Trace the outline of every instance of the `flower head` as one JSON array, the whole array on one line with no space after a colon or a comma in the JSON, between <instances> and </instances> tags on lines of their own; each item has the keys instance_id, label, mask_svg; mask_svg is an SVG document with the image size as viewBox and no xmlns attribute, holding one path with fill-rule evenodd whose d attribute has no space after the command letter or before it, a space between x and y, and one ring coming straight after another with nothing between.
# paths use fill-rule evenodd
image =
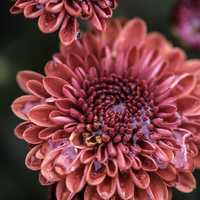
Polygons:
<instances>
[{"instance_id":1,"label":"flower head","mask_svg":"<svg viewBox=\"0 0 200 200\"><path fill-rule=\"evenodd\" d=\"M105 29L107 19L111 17L113 11L111 11L117 7L117 0L57 0L17 0L13 6L10 10L12 14L18 14L23 13L25 17L31 19L38 18L38 25L40 30L45 33L51 33L59 30L59 38L63 44L68 45L72 43L79 35L79 29L78 18L84 20L88 20L96 29L101 30Z\"/></svg>"},{"instance_id":2,"label":"flower head","mask_svg":"<svg viewBox=\"0 0 200 200\"><path fill-rule=\"evenodd\" d=\"M200 1L198 0L179 0L176 5L174 10L173 11L173 21L174 31L184 45L190 48L195 49L200 49Z\"/></svg>"},{"instance_id":3,"label":"flower head","mask_svg":"<svg viewBox=\"0 0 200 200\"><path fill-rule=\"evenodd\" d=\"M200 142L199 131L200 103L199 99L200 95L199 88L200 61L196 60L187 61L184 53L181 49L175 48L161 35L157 33L147 33L145 23L139 19L134 19L129 21L121 20L112 21L106 32L102 33L93 31L84 35L81 39L76 41L70 46L61 46L60 53L55 54L52 60L45 65L45 76L31 71L20 72L17 77L20 87L28 94L15 100L12 106L14 113L25 121L17 126L15 133L18 138L23 139L33 146L26 157L26 164L29 168L40 172L39 179L42 185L57 184L56 191L57 200L70 200L84 196L84 200L113 200L120 199L124 200L137 199L167 200L171 198L170 188L174 187L183 192L190 192L194 189L196 184L191 171L200 166L199 157L199 146Z\"/></svg>"}]
</instances>

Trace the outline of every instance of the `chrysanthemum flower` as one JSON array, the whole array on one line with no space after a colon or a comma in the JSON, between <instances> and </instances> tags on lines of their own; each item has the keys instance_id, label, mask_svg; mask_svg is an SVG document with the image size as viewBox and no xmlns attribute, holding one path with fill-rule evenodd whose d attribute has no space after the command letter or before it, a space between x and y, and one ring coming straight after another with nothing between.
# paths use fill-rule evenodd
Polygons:
<instances>
[{"instance_id":1,"label":"chrysanthemum flower","mask_svg":"<svg viewBox=\"0 0 200 200\"><path fill-rule=\"evenodd\" d=\"M185 46L190 48L193 49L199 50L200 48L200 1L198 0L178 0L178 1L173 12L173 30L176 35Z\"/></svg>"},{"instance_id":2,"label":"chrysanthemum flower","mask_svg":"<svg viewBox=\"0 0 200 200\"><path fill-rule=\"evenodd\" d=\"M71 46L65 47L61 45L61 49L45 67L45 75L30 71L23 71L18 74L17 79L20 86L27 95L20 97L14 101L12 108L15 114L25 121L16 127L15 133L17 137L24 140L32 146L26 158L26 164L29 168L40 172L39 181L44 185L57 184L56 189L57 200L64 200L79 199L79 195L84 194L84 200L115 200L119 199L128 200L166 200L171 199L170 188L174 187L183 192L191 192L196 186L192 171L200 166L199 157L199 151L200 139L199 135L200 103L199 99L200 95L200 60L186 60L186 56L182 50L174 47L161 35L157 33L147 33L145 23L139 19L134 19L129 21L117 20L112 22L106 32L102 33L92 32L86 34L79 40L74 42Z\"/></svg>"},{"instance_id":3,"label":"chrysanthemum flower","mask_svg":"<svg viewBox=\"0 0 200 200\"><path fill-rule=\"evenodd\" d=\"M100 30L104 30L106 26L106 20L112 16L112 10L116 8L117 4L117 0L17 0L14 5L9 11L13 14L18 14L23 13L25 17L31 19L38 18L38 25L40 30L45 33L51 33L57 31L59 28L59 38L63 44L68 45L74 41L79 35L79 25L77 21L79 18L83 20L88 20L96 29Z\"/></svg>"}]
</instances>

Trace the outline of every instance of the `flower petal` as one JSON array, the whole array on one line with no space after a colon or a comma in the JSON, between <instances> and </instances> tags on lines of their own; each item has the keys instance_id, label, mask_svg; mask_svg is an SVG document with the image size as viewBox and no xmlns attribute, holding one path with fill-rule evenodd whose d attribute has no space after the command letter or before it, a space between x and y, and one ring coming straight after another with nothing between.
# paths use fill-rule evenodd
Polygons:
<instances>
[{"instance_id":1,"label":"flower petal","mask_svg":"<svg viewBox=\"0 0 200 200\"><path fill-rule=\"evenodd\" d=\"M141 189L145 189L149 186L150 182L150 178L148 174L149 173L144 172L146 171L141 170L137 171L131 172L131 176L133 181L137 187Z\"/></svg>"},{"instance_id":2,"label":"flower petal","mask_svg":"<svg viewBox=\"0 0 200 200\"><path fill-rule=\"evenodd\" d=\"M81 165L80 166L80 167L75 170L68 175L67 174L66 181L66 185L69 190L73 193L77 193L77 192L81 191L81 190L84 186L86 182L86 175L88 168L87 166Z\"/></svg>"},{"instance_id":3,"label":"flower petal","mask_svg":"<svg viewBox=\"0 0 200 200\"><path fill-rule=\"evenodd\" d=\"M147 190L149 197L153 200L167 200L168 198L168 190L166 185L159 177L155 175L151 175L150 185L148 189Z\"/></svg>"},{"instance_id":4,"label":"flower petal","mask_svg":"<svg viewBox=\"0 0 200 200\"><path fill-rule=\"evenodd\" d=\"M89 168L87 174L86 179L88 183L88 184L93 185L98 185L103 181L106 176L106 172L105 167L104 165L95 160L94 161L93 160L89 166Z\"/></svg>"},{"instance_id":5,"label":"flower petal","mask_svg":"<svg viewBox=\"0 0 200 200\"><path fill-rule=\"evenodd\" d=\"M98 185L97 187L97 191L100 197L106 200L111 198L114 194L116 190L116 178L111 178L107 176L103 181L103 182Z\"/></svg>"},{"instance_id":6,"label":"flower petal","mask_svg":"<svg viewBox=\"0 0 200 200\"><path fill-rule=\"evenodd\" d=\"M56 31L61 25L61 24L63 21L65 15L65 11L64 11L57 13L53 13L45 12L40 16L38 21L38 25L40 29L43 33L52 33Z\"/></svg>"},{"instance_id":7,"label":"flower petal","mask_svg":"<svg viewBox=\"0 0 200 200\"><path fill-rule=\"evenodd\" d=\"M125 172L119 173L117 180L117 190L119 195L122 199L127 200L132 198L134 194L134 184L130 174L130 172L126 171L128 172Z\"/></svg>"},{"instance_id":8,"label":"flower petal","mask_svg":"<svg viewBox=\"0 0 200 200\"><path fill-rule=\"evenodd\" d=\"M178 180L176 184L176 188L180 191L185 193L189 193L193 191L196 187L196 181L193 175L191 174L193 173L187 172L189 173L183 172L182 172L178 174Z\"/></svg>"},{"instance_id":9,"label":"flower petal","mask_svg":"<svg viewBox=\"0 0 200 200\"><path fill-rule=\"evenodd\" d=\"M60 29L59 33L59 37L63 45L67 46L71 44L76 38L77 36L78 31L79 33L79 29L77 21L74 17L68 16L66 17L65 17L64 21Z\"/></svg>"},{"instance_id":10,"label":"flower petal","mask_svg":"<svg viewBox=\"0 0 200 200\"><path fill-rule=\"evenodd\" d=\"M144 22L140 19L132 19L134 20L130 20L125 26L120 33L114 44L114 49L116 49L118 51L126 51L133 47L134 46L139 46L144 40L146 33L146 26ZM131 41L130 43L130 39L131 37Z\"/></svg>"},{"instance_id":11,"label":"flower petal","mask_svg":"<svg viewBox=\"0 0 200 200\"><path fill-rule=\"evenodd\" d=\"M32 95L24 95L26 96L22 96L16 99L13 103L11 107L13 112L20 118L24 120L27 120L31 109L35 107L41 103L41 99Z\"/></svg>"},{"instance_id":12,"label":"flower petal","mask_svg":"<svg viewBox=\"0 0 200 200\"><path fill-rule=\"evenodd\" d=\"M63 88L65 84L68 84L68 82L63 79L57 77L53 77L52 75L52 77L48 76L49 77L45 77L43 81L44 87L46 90L51 96L59 98L59 97L63 97Z\"/></svg>"},{"instance_id":13,"label":"flower petal","mask_svg":"<svg viewBox=\"0 0 200 200\"><path fill-rule=\"evenodd\" d=\"M43 76L40 74L36 72L30 71L22 71L18 73L17 76L17 81L20 87L24 92L29 93L29 91L26 86L26 83L30 80L35 80L41 82L42 82Z\"/></svg>"},{"instance_id":14,"label":"flower petal","mask_svg":"<svg viewBox=\"0 0 200 200\"><path fill-rule=\"evenodd\" d=\"M31 109L31 111L30 111L28 116L31 122L32 122L39 126L46 127L52 127L56 125L53 121L50 120L49 116L52 111L56 109L55 108L54 106L46 105L38 105Z\"/></svg>"},{"instance_id":15,"label":"flower petal","mask_svg":"<svg viewBox=\"0 0 200 200\"><path fill-rule=\"evenodd\" d=\"M75 195L75 194L72 193L66 188L65 183L64 181L60 181L60 183L59 181L56 187L56 199L59 200L72 200Z\"/></svg>"}]
</instances>

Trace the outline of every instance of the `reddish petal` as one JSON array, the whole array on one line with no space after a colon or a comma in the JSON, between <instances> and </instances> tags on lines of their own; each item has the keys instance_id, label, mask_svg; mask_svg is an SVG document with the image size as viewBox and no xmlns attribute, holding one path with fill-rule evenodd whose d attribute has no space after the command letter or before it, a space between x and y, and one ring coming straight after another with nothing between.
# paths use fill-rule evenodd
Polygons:
<instances>
[{"instance_id":1,"label":"reddish petal","mask_svg":"<svg viewBox=\"0 0 200 200\"><path fill-rule=\"evenodd\" d=\"M106 167L107 175L111 177L115 177L117 175L118 171L118 167L117 163L115 159L108 159L107 164L106 162Z\"/></svg>"},{"instance_id":2,"label":"reddish petal","mask_svg":"<svg viewBox=\"0 0 200 200\"><path fill-rule=\"evenodd\" d=\"M29 122L22 122L24 123L20 123L15 129L15 136L20 139L23 139L23 134L25 130L33 126L33 124Z\"/></svg>"},{"instance_id":3,"label":"reddish petal","mask_svg":"<svg viewBox=\"0 0 200 200\"><path fill-rule=\"evenodd\" d=\"M29 117L30 121L34 123L39 126L46 127L52 127L56 125L55 123L50 120L49 116L52 111L56 109L55 108L54 106L46 105L42 104L44 105L39 105L34 107L29 113Z\"/></svg>"},{"instance_id":4,"label":"reddish petal","mask_svg":"<svg viewBox=\"0 0 200 200\"><path fill-rule=\"evenodd\" d=\"M83 143L83 139L81 133L77 132L72 132L71 137L70 135L70 140L73 145L74 146L79 149L83 149L86 148L85 144Z\"/></svg>"},{"instance_id":5,"label":"reddish petal","mask_svg":"<svg viewBox=\"0 0 200 200\"><path fill-rule=\"evenodd\" d=\"M41 159L37 157L37 153L38 153L41 147L42 146L38 145L36 146L30 150L26 157L25 162L26 166L30 169L36 171L41 169L41 165L42 161Z\"/></svg>"},{"instance_id":6,"label":"reddish petal","mask_svg":"<svg viewBox=\"0 0 200 200\"><path fill-rule=\"evenodd\" d=\"M68 16L67 16L64 21L59 32L59 37L61 41L62 44L66 46L70 45L76 38L77 36L78 31L79 33L79 29L78 24L76 18Z\"/></svg>"},{"instance_id":7,"label":"reddish petal","mask_svg":"<svg viewBox=\"0 0 200 200\"><path fill-rule=\"evenodd\" d=\"M133 198L134 192L134 184L130 174L130 172L123 172L125 173L121 172L123 173L119 173L119 175L117 179L117 190L119 195L122 199L127 200Z\"/></svg>"},{"instance_id":8,"label":"reddish petal","mask_svg":"<svg viewBox=\"0 0 200 200\"><path fill-rule=\"evenodd\" d=\"M141 189L145 189L149 186L150 182L150 178L148 174L149 173L144 172L146 171L140 170L138 171L131 172L131 176L133 180L133 181L137 187Z\"/></svg>"},{"instance_id":9,"label":"reddish petal","mask_svg":"<svg viewBox=\"0 0 200 200\"><path fill-rule=\"evenodd\" d=\"M196 181L194 177L191 172L186 173L182 172L183 173L179 173L178 176L178 180L176 184L176 188L180 191L185 193L189 193L193 191L196 187Z\"/></svg>"},{"instance_id":10,"label":"reddish petal","mask_svg":"<svg viewBox=\"0 0 200 200\"><path fill-rule=\"evenodd\" d=\"M158 176L154 175L151 176L150 184L149 188L147 190L148 194L150 198L150 199L155 200L167 200L168 198L168 190L166 185Z\"/></svg>"},{"instance_id":11,"label":"reddish petal","mask_svg":"<svg viewBox=\"0 0 200 200\"><path fill-rule=\"evenodd\" d=\"M95 187L91 186L88 185L85 190L84 195L84 200L102 200L102 199L97 192Z\"/></svg>"},{"instance_id":12,"label":"reddish petal","mask_svg":"<svg viewBox=\"0 0 200 200\"><path fill-rule=\"evenodd\" d=\"M106 170L104 165L95 160L96 161L91 162L90 166L89 164L89 168L88 170L86 179L88 183L88 184L93 185L97 185L101 183L104 179L106 176Z\"/></svg>"},{"instance_id":13,"label":"reddish petal","mask_svg":"<svg viewBox=\"0 0 200 200\"><path fill-rule=\"evenodd\" d=\"M103 17L98 16L96 12L93 12L93 15L91 19L90 18L90 23L98 30L103 31L101 30L105 30L106 26L106 22L105 19L101 18Z\"/></svg>"},{"instance_id":14,"label":"reddish petal","mask_svg":"<svg viewBox=\"0 0 200 200\"><path fill-rule=\"evenodd\" d=\"M55 161L55 166L57 170L56 171L60 170L59 171L59 174L64 175L69 174L75 170L80 167L81 164L79 158L80 158L80 154L77 149L76 149L72 146L70 144L66 146Z\"/></svg>"},{"instance_id":15,"label":"reddish petal","mask_svg":"<svg viewBox=\"0 0 200 200\"><path fill-rule=\"evenodd\" d=\"M51 33L56 31L61 25L61 24L63 21L65 14L65 13L63 10L62 12L56 13L57 14L53 13L46 12L40 16L38 21L38 25L40 29L43 33Z\"/></svg>"},{"instance_id":16,"label":"reddish petal","mask_svg":"<svg viewBox=\"0 0 200 200\"><path fill-rule=\"evenodd\" d=\"M135 200L147 200L149 197L146 191L147 190L142 190L138 188L135 188L134 199Z\"/></svg>"},{"instance_id":17,"label":"reddish petal","mask_svg":"<svg viewBox=\"0 0 200 200\"><path fill-rule=\"evenodd\" d=\"M107 161L108 157L108 155L106 147L103 145L102 145L98 147L97 154L96 156L98 161L102 163L105 163L103 162Z\"/></svg>"},{"instance_id":18,"label":"reddish petal","mask_svg":"<svg viewBox=\"0 0 200 200\"><path fill-rule=\"evenodd\" d=\"M52 1L47 1L45 6L45 10L49 12L50 13L57 13L62 11L63 7L63 2L58 2L60 3Z\"/></svg>"},{"instance_id":19,"label":"reddish petal","mask_svg":"<svg viewBox=\"0 0 200 200\"><path fill-rule=\"evenodd\" d=\"M45 157L42 163L41 168L41 173L47 180L52 182L60 180L61 178L56 172L54 169L54 162L57 157L58 157L61 152L61 150L59 149L55 149L57 150L54 150L48 153Z\"/></svg>"},{"instance_id":20,"label":"reddish petal","mask_svg":"<svg viewBox=\"0 0 200 200\"><path fill-rule=\"evenodd\" d=\"M66 181L66 185L69 190L73 193L77 193L77 192L81 191L84 186L86 182L85 177L86 179L86 175L88 168L88 167L84 165L80 165L80 167L75 170L68 175L67 174Z\"/></svg>"},{"instance_id":21,"label":"reddish petal","mask_svg":"<svg viewBox=\"0 0 200 200\"><path fill-rule=\"evenodd\" d=\"M29 93L29 92L26 86L27 81L31 80L35 80L41 82L42 82L43 76L40 74L35 72L29 71L22 71L18 73L17 76L17 81L20 87L24 92Z\"/></svg>"},{"instance_id":22,"label":"reddish petal","mask_svg":"<svg viewBox=\"0 0 200 200\"><path fill-rule=\"evenodd\" d=\"M53 184L54 182L49 181L40 173L38 178L41 185L44 186L48 186Z\"/></svg>"},{"instance_id":23,"label":"reddish petal","mask_svg":"<svg viewBox=\"0 0 200 200\"><path fill-rule=\"evenodd\" d=\"M111 198L114 194L116 190L116 178L111 178L107 176L102 183L100 183L97 187L97 191L100 197L106 200Z\"/></svg>"},{"instance_id":24,"label":"reddish petal","mask_svg":"<svg viewBox=\"0 0 200 200\"><path fill-rule=\"evenodd\" d=\"M65 2L64 0L64 7L67 12L68 13L70 13L68 14L74 17L77 17L81 15L82 10L79 4L75 1L66 0Z\"/></svg>"},{"instance_id":25,"label":"reddish petal","mask_svg":"<svg viewBox=\"0 0 200 200\"><path fill-rule=\"evenodd\" d=\"M175 80L173 84L170 86L171 90L171 91L176 98L180 98L185 96L189 94L194 88L196 84L196 79L194 75L190 74L183 74L179 76L175 79Z\"/></svg>"},{"instance_id":26,"label":"reddish petal","mask_svg":"<svg viewBox=\"0 0 200 200\"><path fill-rule=\"evenodd\" d=\"M158 169L157 163L155 161L152 157L147 155L143 155L143 157L142 155L140 159L142 163L142 169L145 171L157 171Z\"/></svg>"},{"instance_id":27,"label":"reddish petal","mask_svg":"<svg viewBox=\"0 0 200 200\"><path fill-rule=\"evenodd\" d=\"M59 200L72 200L75 194L72 193L66 188L65 183L64 181L60 181L60 183L59 181L56 187L56 199Z\"/></svg>"},{"instance_id":28,"label":"reddish petal","mask_svg":"<svg viewBox=\"0 0 200 200\"><path fill-rule=\"evenodd\" d=\"M36 18L40 16L42 13L43 15L44 10L43 6L38 6L38 3L33 3L28 5L27 5L24 10L24 16L28 18Z\"/></svg>"},{"instance_id":29,"label":"reddish petal","mask_svg":"<svg viewBox=\"0 0 200 200\"><path fill-rule=\"evenodd\" d=\"M133 47L134 46L139 46L143 41L145 37L146 33L146 27L145 22L139 19L134 19L130 21L129 21L122 30L119 35L116 41L115 40L114 48L117 51L126 51Z\"/></svg>"},{"instance_id":30,"label":"reddish petal","mask_svg":"<svg viewBox=\"0 0 200 200\"><path fill-rule=\"evenodd\" d=\"M147 48L149 48L161 50L165 53L168 52L171 47L170 44L162 34L155 32L151 32L153 33L149 33L146 37L145 46L147 46Z\"/></svg>"},{"instance_id":31,"label":"reddish petal","mask_svg":"<svg viewBox=\"0 0 200 200\"><path fill-rule=\"evenodd\" d=\"M30 92L32 94L40 98L48 98L49 96L49 95L45 90L42 84L38 81L34 80L31 80L27 82L26 86L27 88Z\"/></svg>"},{"instance_id":32,"label":"reddish petal","mask_svg":"<svg viewBox=\"0 0 200 200\"><path fill-rule=\"evenodd\" d=\"M57 77L53 77L54 76L50 77L45 77L43 81L44 87L46 90L51 96L59 98L59 97L63 97L63 88L65 84L68 84L68 82L63 79Z\"/></svg>"},{"instance_id":33,"label":"reddish petal","mask_svg":"<svg viewBox=\"0 0 200 200\"><path fill-rule=\"evenodd\" d=\"M13 112L20 118L27 121L28 117L30 110L40 104L41 102L40 98L30 95L25 95L27 96L22 96L16 99L13 103L11 107Z\"/></svg>"},{"instance_id":34,"label":"reddish petal","mask_svg":"<svg viewBox=\"0 0 200 200\"><path fill-rule=\"evenodd\" d=\"M56 61L49 61L45 66L45 74L48 76L53 76L63 79L67 81L71 81L71 80L73 77L76 78L76 76L74 72L73 72L71 68L64 64L55 62Z\"/></svg>"},{"instance_id":35,"label":"reddish petal","mask_svg":"<svg viewBox=\"0 0 200 200\"><path fill-rule=\"evenodd\" d=\"M94 159L96 155L96 150L92 149L86 149L81 151L80 160L83 164L85 164L90 163L93 159L94 161Z\"/></svg>"},{"instance_id":36,"label":"reddish petal","mask_svg":"<svg viewBox=\"0 0 200 200\"><path fill-rule=\"evenodd\" d=\"M42 142L42 141L39 137L39 132L44 129L41 127L35 126L31 126L33 127L28 128L24 131L23 136L24 140L31 144L38 144Z\"/></svg>"},{"instance_id":37,"label":"reddish petal","mask_svg":"<svg viewBox=\"0 0 200 200\"><path fill-rule=\"evenodd\" d=\"M177 174L177 172L175 168L171 165L170 165L165 169L159 169L156 173L163 179L168 182L170 182L175 181Z\"/></svg>"}]
</instances>

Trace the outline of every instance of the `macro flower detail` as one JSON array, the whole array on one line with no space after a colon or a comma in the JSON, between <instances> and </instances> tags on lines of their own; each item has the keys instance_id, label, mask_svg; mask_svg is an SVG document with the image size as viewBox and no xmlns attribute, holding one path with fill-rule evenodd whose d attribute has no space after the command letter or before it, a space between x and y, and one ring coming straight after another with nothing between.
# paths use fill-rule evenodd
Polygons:
<instances>
[{"instance_id":1,"label":"macro flower detail","mask_svg":"<svg viewBox=\"0 0 200 200\"><path fill-rule=\"evenodd\" d=\"M10 10L11 14L18 14L23 13L26 18L33 19L38 18L38 25L40 30L44 33L51 33L59 30L59 38L63 44L68 45L72 43L75 39L79 37L79 26L78 19L86 20L98 30L104 30L106 27L106 23L108 19L112 17L113 9L117 8L117 0L56 0L17 0Z\"/></svg>"},{"instance_id":2,"label":"macro flower detail","mask_svg":"<svg viewBox=\"0 0 200 200\"><path fill-rule=\"evenodd\" d=\"M173 11L173 30L175 34L185 46L195 50L199 50L200 48L200 2L197 0L178 0L178 1Z\"/></svg>"},{"instance_id":3,"label":"macro flower detail","mask_svg":"<svg viewBox=\"0 0 200 200\"><path fill-rule=\"evenodd\" d=\"M199 90L200 86L199 82L200 60L187 60L185 54L181 49L173 47L160 33L147 33L145 21L136 18L130 21L122 20L112 21L107 30L101 33L94 31L84 34L82 38L67 46L61 44L60 52L54 55L52 60L45 65L45 75L30 71L22 71L17 76L17 80L22 90L27 94L16 99L12 105L13 112L24 121L16 127L15 133L18 138L26 141L31 148L26 158L26 166L32 170L39 171L39 180L42 185L56 185L56 200L73 200L77 199L92 200L142 200L146 199L157 200L171 200L171 187L183 192L192 192L196 185L192 171L200 167L199 152L200 139L199 134L200 94Z\"/></svg>"}]
</instances>

